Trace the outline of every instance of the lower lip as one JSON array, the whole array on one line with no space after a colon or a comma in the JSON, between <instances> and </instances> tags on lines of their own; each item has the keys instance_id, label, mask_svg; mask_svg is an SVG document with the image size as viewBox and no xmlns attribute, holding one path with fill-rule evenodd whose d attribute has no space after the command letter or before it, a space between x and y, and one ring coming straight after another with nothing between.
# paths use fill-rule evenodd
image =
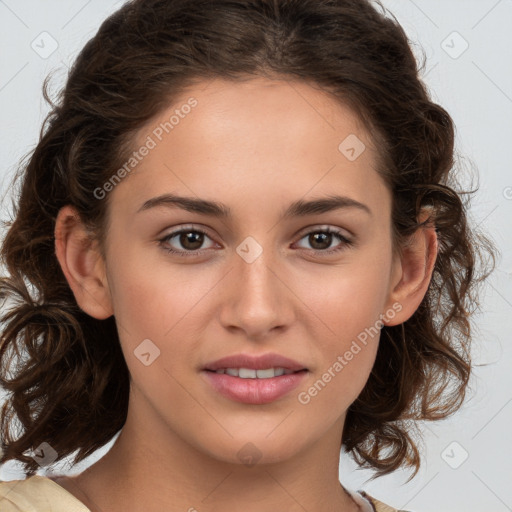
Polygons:
<instances>
[{"instance_id":1,"label":"lower lip","mask_svg":"<svg viewBox=\"0 0 512 512\"><path fill-rule=\"evenodd\" d=\"M224 396L235 401L250 404L263 404L270 403L284 396L298 386L305 377L308 371L302 371L286 375L265 379L250 378L246 379L241 378L209 371L202 372L206 377L207 381L220 393Z\"/></svg>"}]
</instances>

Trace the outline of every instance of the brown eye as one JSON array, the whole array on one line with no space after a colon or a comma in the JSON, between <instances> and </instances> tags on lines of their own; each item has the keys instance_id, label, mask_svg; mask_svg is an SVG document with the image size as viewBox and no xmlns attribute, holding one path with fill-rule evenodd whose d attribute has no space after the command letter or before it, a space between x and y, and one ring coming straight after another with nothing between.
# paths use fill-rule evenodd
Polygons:
<instances>
[{"instance_id":1,"label":"brown eye","mask_svg":"<svg viewBox=\"0 0 512 512\"><path fill-rule=\"evenodd\" d=\"M321 253L331 254L342 250L353 245L353 242L344 236L340 231L330 228L326 228L322 229L318 229L305 234L300 240L306 240L309 247L300 247ZM336 240L340 242L337 246L332 247Z\"/></svg>"},{"instance_id":2,"label":"brown eye","mask_svg":"<svg viewBox=\"0 0 512 512\"><path fill-rule=\"evenodd\" d=\"M328 249L332 242L333 237L331 233L315 233L308 235L308 240L311 245L313 249L321 250Z\"/></svg>"},{"instance_id":3,"label":"brown eye","mask_svg":"<svg viewBox=\"0 0 512 512\"><path fill-rule=\"evenodd\" d=\"M202 252L202 249L208 249L208 247L204 248L205 240L210 238L206 232L197 228L189 228L175 231L167 235L163 238L159 240L160 244L167 252L187 256L194 255Z\"/></svg>"},{"instance_id":4,"label":"brown eye","mask_svg":"<svg viewBox=\"0 0 512 512\"><path fill-rule=\"evenodd\" d=\"M190 231L191 232L182 232L179 236L179 244L186 249L191 250L195 250L199 249L202 245L204 240L204 234L202 233Z\"/></svg>"}]
</instances>

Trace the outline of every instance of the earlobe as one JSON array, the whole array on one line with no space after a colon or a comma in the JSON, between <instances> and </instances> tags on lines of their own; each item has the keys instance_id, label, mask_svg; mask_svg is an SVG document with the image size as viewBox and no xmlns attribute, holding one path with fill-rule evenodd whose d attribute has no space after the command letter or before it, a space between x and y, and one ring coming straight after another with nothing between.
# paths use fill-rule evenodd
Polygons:
<instances>
[{"instance_id":1,"label":"earlobe","mask_svg":"<svg viewBox=\"0 0 512 512\"><path fill-rule=\"evenodd\" d=\"M61 208L56 219L55 232L55 252L62 270L80 308L89 315L97 319L105 319L111 316L113 312L109 288L103 259L98 249L97 241L93 240L81 220L76 210L68 205Z\"/></svg>"},{"instance_id":2,"label":"earlobe","mask_svg":"<svg viewBox=\"0 0 512 512\"><path fill-rule=\"evenodd\" d=\"M384 320L384 325L391 326L401 324L410 318L418 308L424 298L431 280L438 251L438 243L436 231L434 225L426 225L418 229L410 238L407 246L403 248L402 255L398 264L398 278L391 282L391 289L388 301L390 305L397 303L401 305L401 309L392 319Z\"/></svg>"}]
</instances>

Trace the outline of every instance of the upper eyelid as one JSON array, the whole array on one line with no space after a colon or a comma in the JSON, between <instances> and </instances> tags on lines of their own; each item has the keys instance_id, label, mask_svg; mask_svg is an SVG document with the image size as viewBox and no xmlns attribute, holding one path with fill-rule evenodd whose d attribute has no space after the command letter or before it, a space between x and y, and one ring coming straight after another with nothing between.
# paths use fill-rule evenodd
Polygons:
<instances>
[{"instance_id":1,"label":"upper eyelid","mask_svg":"<svg viewBox=\"0 0 512 512\"><path fill-rule=\"evenodd\" d=\"M213 239L215 237L210 234L210 229L200 226L192 226L184 225L184 226L176 228L163 235L160 239L166 239L171 238L175 236L184 232L198 232L206 234L209 237Z\"/></svg>"},{"instance_id":2,"label":"upper eyelid","mask_svg":"<svg viewBox=\"0 0 512 512\"><path fill-rule=\"evenodd\" d=\"M303 236L308 234L312 232L320 231L324 231L339 232L342 234L346 232L348 236L355 236L352 232L346 228L338 227L327 224L315 224L301 229L293 236ZM202 232L211 237L213 236L210 233L210 229L201 225L184 225L173 229L163 236L163 238L170 237L188 230L192 232L195 231Z\"/></svg>"},{"instance_id":3,"label":"upper eyelid","mask_svg":"<svg viewBox=\"0 0 512 512\"><path fill-rule=\"evenodd\" d=\"M334 234L338 234L345 237L345 238L349 238L354 237L354 234L345 228L332 226L332 225L325 224L321 225L318 224L301 229L296 235L302 237L313 232L318 232L329 231Z\"/></svg>"}]
</instances>

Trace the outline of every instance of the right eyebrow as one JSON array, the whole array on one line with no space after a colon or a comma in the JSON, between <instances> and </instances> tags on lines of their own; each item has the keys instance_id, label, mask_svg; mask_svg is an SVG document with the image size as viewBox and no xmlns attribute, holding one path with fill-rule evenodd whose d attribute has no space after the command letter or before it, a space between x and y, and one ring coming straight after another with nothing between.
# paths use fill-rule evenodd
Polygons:
<instances>
[{"instance_id":1,"label":"right eyebrow","mask_svg":"<svg viewBox=\"0 0 512 512\"><path fill-rule=\"evenodd\" d=\"M142 206L138 209L137 213L143 211L159 206L177 207L187 211L222 218L226 218L230 216L231 212L230 208L223 204L218 202L190 197L179 196L172 194L164 194L145 201Z\"/></svg>"}]
</instances>

